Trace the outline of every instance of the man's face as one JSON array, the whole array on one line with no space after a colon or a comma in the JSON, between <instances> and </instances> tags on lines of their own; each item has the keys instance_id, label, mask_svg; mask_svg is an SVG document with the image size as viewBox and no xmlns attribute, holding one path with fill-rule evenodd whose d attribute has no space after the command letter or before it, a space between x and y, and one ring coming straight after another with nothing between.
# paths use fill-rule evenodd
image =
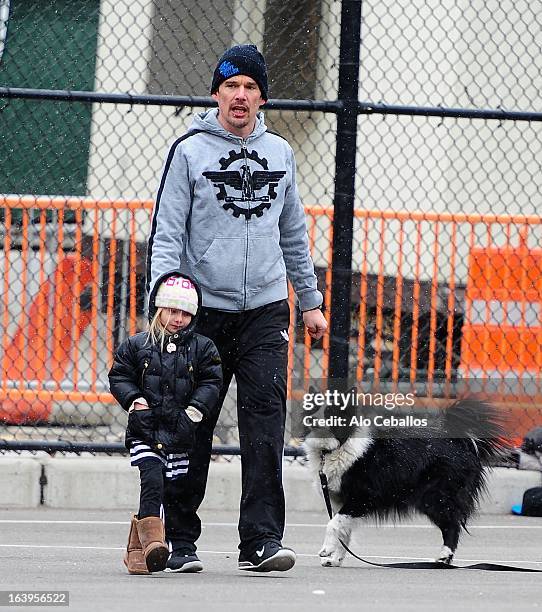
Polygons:
<instances>
[{"instance_id":1,"label":"man's face","mask_svg":"<svg viewBox=\"0 0 542 612\"><path fill-rule=\"evenodd\" d=\"M265 102L262 97L258 84L250 77L243 75L237 75L224 81L212 96L218 103L219 110L218 119L223 127L235 135L244 138L248 136L254 128L256 115L259 109Z\"/></svg>"}]
</instances>

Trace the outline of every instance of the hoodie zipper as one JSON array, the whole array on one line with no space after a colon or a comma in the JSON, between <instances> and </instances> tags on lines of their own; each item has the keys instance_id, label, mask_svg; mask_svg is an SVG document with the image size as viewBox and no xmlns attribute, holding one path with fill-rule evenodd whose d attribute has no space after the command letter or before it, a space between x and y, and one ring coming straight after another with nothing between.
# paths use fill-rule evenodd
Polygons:
<instances>
[{"instance_id":1,"label":"hoodie zipper","mask_svg":"<svg viewBox=\"0 0 542 612\"><path fill-rule=\"evenodd\" d=\"M247 288L247 278L249 242L249 224L250 214L249 214L245 216L245 235L246 239L245 258L244 267L243 290L243 310L247 309L246 308L247 296L246 286ZM244 158L245 172L249 171L246 143L247 142L245 139L241 139L241 147ZM250 201L248 201L248 212L250 213Z\"/></svg>"}]
</instances>

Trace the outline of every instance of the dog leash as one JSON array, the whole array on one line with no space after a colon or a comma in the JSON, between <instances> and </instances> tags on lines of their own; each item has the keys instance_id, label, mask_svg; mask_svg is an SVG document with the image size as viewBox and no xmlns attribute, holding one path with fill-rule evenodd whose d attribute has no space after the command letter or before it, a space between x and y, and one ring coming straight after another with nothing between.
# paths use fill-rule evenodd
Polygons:
<instances>
[{"instance_id":1,"label":"dog leash","mask_svg":"<svg viewBox=\"0 0 542 612\"><path fill-rule=\"evenodd\" d=\"M378 563L370 561L361 557L356 554L339 538L339 542L347 552L355 558L366 564L377 567L386 568L417 569L443 569L448 570L467 569L471 569L491 571L508 571L538 573L542 572L542 570L531 568L518 567L492 563L481 563L465 566L458 566L436 561L418 562ZM324 472L325 454L322 452L319 473L320 483L327 511L330 519L334 518L330 497L327 477Z\"/></svg>"}]
</instances>

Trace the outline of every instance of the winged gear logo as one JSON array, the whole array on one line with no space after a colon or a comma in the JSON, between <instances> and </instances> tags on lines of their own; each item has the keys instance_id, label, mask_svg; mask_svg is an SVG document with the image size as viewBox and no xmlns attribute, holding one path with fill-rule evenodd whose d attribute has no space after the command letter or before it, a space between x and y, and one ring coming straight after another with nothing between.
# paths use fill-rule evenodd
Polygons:
<instances>
[{"instance_id":1,"label":"winged gear logo","mask_svg":"<svg viewBox=\"0 0 542 612\"><path fill-rule=\"evenodd\" d=\"M257 151L237 151L231 150L228 157L219 159L221 171L206 171L202 175L209 179L218 190L216 196L219 201L223 201L222 207L226 210L230 210L236 218L243 216L248 220L252 216L261 217L266 209L270 208L272 200L276 199L277 195L276 188L287 171L268 171L268 161L264 158L260 158ZM238 161L245 161L239 170L228 170L231 164ZM247 160L252 160L264 170L251 170ZM257 194L267 187L267 192L261 195ZM234 189L233 194L228 191L226 187ZM252 202L258 202L257 206L251 207ZM239 196L234 192L240 192ZM236 203L244 203L244 206Z\"/></svg>"}]
</instances>

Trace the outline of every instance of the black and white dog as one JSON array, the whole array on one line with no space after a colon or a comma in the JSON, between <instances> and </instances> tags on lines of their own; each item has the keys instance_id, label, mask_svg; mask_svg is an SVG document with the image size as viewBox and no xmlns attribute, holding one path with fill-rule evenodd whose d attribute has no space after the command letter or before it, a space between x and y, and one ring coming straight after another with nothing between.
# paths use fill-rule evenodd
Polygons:
<instances>
[{"instance_id":1,"label":"black and white dog","mask_svg":"<svg viewBox=\"0 0 542 612\"><path fill-rule=\"evenodd\" d=\"M344 442L333 436L323 437L315 431L308 436L305 442L306 453L318 483L318 471L322 467L327 477L332 505L339 510L327 525L324 542L319 554L322 566L340 566L346 552L339 540L348 546L356 519L373 518L378 520L399 519L418 512L427 516L442 532L443 545L436 561L450 564L458 544L461 529L466 529L468 519L472 516L485 486L485 467L506 452L507 446L504 440L503 422L492 405L472 400L462 400L439 412L441 423L433 432L425 430L417 438L415 430L412 436L399 438L388 435L376 435L374 429L353 430Z\"/></svg>"}]
</instances>

